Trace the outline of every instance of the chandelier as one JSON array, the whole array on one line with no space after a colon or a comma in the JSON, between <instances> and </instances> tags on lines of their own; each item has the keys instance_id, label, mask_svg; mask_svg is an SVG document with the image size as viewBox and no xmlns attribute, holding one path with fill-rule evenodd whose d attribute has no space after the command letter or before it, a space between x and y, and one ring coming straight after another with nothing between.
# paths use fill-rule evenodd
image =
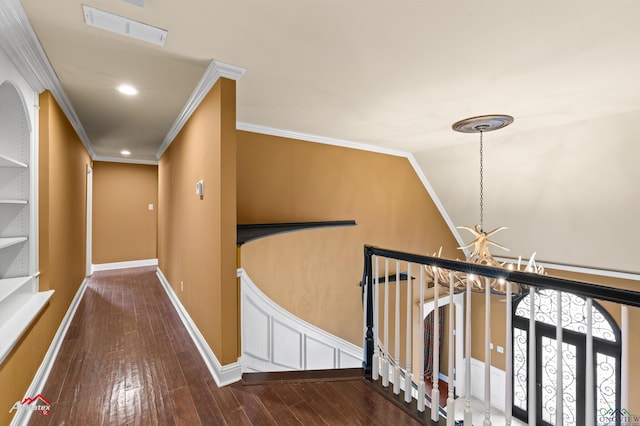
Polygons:
<instances>
[{"instance_id":1,"label":"chandelier","mask_svg":"<svg viewBox=\"0 0 640 426\"><path fill-rule=\"evenodd\" d=\"M457 249L464 250L473 247L473 251L466 261L471 263L512 270L521 270L522 262L520 257L517 264L496 261L489 249L490 245L509 251L507 248L488 238L507 227L499 227L487 232L484 228L484 200L483 133L496 130L507 126L513 122L513 117L506 115L484 115L460 120L452 125L452 130L464 133L480 133L479 151L480 155L480 223L472 228L464 226L456 227L468 231L474 235L475 239L470 243ZM489 285L491 293L506 294L506 283L504 279L482 277L457 271L449 272L439 268L424 266L429 281L445 285L453 278L455 292L463 291L469 282L472 291L484 292ZM544 268L535 263L535 252L529 260L523 271L540 274L544 274ZM513 282L511 291L514 296L522 293L523 286ZM441 257L441 249L438 254L433 257Z\"/></svg>"}]
</instances>

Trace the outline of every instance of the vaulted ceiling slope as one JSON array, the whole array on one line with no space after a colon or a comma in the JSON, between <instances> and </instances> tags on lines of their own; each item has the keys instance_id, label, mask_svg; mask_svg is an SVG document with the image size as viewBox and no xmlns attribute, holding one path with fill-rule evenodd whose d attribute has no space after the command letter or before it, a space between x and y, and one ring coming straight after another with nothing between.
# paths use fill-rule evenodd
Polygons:
<instances>
[{"instance_id":1,"label":"vaulted ceiling slope","mask_svg":"<svg viewBox=\"0 0 640 426\"><path fill-rule=\"evenodd\" d=\"M163 47L84 25L82 3L77 0L22 0L26 14L67 95L97 156L118 157L121 149L129 149L136 160L151 160L212 59L247 69L238 86L237 118L243 126L257 126L362 143L378 148L397 150L414 159L455 226L478 223L478 137L452 132L451 123L470 116L499 113L515 116L512 126L485 135L486 227L509 226L495 240L511 248L509 255L527 257L536 250L538 260L640 274L637 245L640 235L635 213L640 211L640 148L638 143L640 115L640 2L624 0L608 2L590 0L519 2L502 0L442 2L433 0L275 1L145 0L142 8L120 0L86 0L83 4L169 30ZM139 87L140 96L126 99L114 91L115 85L126 82Z\"/></svg>"}]
</instances>

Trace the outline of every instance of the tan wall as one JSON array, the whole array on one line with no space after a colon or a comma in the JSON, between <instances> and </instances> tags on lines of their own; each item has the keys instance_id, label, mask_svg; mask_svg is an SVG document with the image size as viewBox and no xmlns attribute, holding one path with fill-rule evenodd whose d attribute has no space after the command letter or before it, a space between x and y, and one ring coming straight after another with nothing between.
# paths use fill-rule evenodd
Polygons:
<instances>
[{"instance_id":1,"label":"tan wall","mask_svg":"<svg viewBox=\"0 0 640 426\"><path fill-rule=\"evenodd\" d=\"M496 296L491 297L491 342L494 343L494 348L491 352L491 364L503 370L505 369L505 358L504 353L497 352L497 346L505 347L506 337L506 305L504 297ZM472 357L482 361L485 359L485 295L482 293L473 293L472 298L471 320L472 324Z\"/></svg>"},{"instance_id":2,"label":"tan wall","mask_svg":"<svg viewBox=\"0 0 640 426\"><path fill-rule=\"evenodd\" d=\"M630 337L629 352L631 362L629 374L631 387L629 407L625 407L632 413L640 413L640 393L633 391L634 383L640 382L640 365L632 361L640 358L640 308L629 308ZM506 341L505 315L506 305L503 297L493 297L491 305L492 317L491 339L494 344L494 349L491 353L491 363L498 368L505 370L505 359L504 354L499 354L496 349L497 345L504 346ZM472 304L472 357L484 362L484 295L474 294ZM573 280L638 291L638 282L636 281L555 270L547 270L548 275ZM611 302L597 301L612 317L620 327L621 321L621 310L620 305Z\"/></svg>"},{"instance_id":3,"label":"tan wall","mask_svg":"<svg viewBox=\"0 0 640 426\"><path fill-rule=\"evenodd\" d=\"M294 314L319 327L358 345L363 345L361 291L358 285L362 277L364 243L422 254L431 254L444 245L444 255L450 257L460 256L455 249L457 244L434 204L406 158L238 131L238 223L253 223L315 221L355 219L358 226L303 231L279 235L247 243L241 247L241 265L266 295Z\"/></svg>"},{"instance_id":4,"label":"tan wall","mask_svg":"<svg viewBox=\"0 0 640 426\"><path fill-rule=\"evenodd\" d=\"M95 162L93 168L93 230L92 263L97 264L157 258L157 215L158 193L158 166L103 162ZM148 209L149 204L153 204L153 211Z\"/></svg>"},{"instance_id":5,"label":"tan wall","mask_svg":"<svg viewBox=\"0 0 640 426\"><path fill-rule=\"evenodd\" d=\"M228 364L238 360L238 292L236 272L236 156L235 81L221 79L214 86L161 158L159 164L158 256L160 268L221 363ZM195 183L204 179L204 195L201 199L195 193Z\"/></svg>"},{"instance_id":6,"label":"tan wall","mask_svg":"<svg viewBox=\"0 0 640 426\"><path fill-rule=\"evenodd\" d=\"M86 214L86 167L90 162L90 158L73 129L49 92L40 95L39 132L39 267L41 274L39 281L41 290L54 289L55 293L47 306L0 367L0 424L9 424L13 415L8 412L14 403L23 398L73 298L85 276ZM48 399L56 396L43 395Z\"/></svg>"}]
</instances>

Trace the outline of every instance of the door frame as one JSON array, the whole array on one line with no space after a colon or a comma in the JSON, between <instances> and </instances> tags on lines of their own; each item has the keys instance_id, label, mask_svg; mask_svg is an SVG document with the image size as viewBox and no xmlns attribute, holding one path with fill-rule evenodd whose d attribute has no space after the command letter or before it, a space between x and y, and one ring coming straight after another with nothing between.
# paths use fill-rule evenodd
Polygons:
<instances>
[{"instance_id":1,"label":"door frame","mask_svg":"<svg viewBox=\"0 0 640 426\"><path fill-rule=\"evenodd\" d=\"M92 204L93 182L93 171L91 166L87 163L86 168L87 179L86 177L86 276L91 276L93 272L92 255Z\"/></svg>"}]
</instances>

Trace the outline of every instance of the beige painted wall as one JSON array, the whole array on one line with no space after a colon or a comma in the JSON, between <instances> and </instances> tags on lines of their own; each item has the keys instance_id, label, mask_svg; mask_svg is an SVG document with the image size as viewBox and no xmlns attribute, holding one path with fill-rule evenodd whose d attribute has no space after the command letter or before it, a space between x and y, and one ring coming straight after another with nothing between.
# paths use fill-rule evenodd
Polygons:
<instances>
[{"instance_id":1,"label":"beige painted wall","mask_svg":"<svg viewBox=\"0 0 640 426\"><path fill-rule=\"evenodd\" d=\"M238 288L236 274L236 152L235 81L222 78L216 83L159 161L158 226L158 252L159 266L222 365L236 362L239 353L238 326ZM195 185L198 180L204 180L204 197L195 195Z\"/></svg>"},{"instance_id":2,"label":"beige painted wall","mask_svg":"<svg viewBox=\"0 0 640 426\"><path fill-rule=\"evenodd\" d=\"M456 242L430 197L406 158L240 131L238 135L238 223L259 223L356 219L357 226L303 231L279 235L247 243L241 247L241 264L263 292L290 312L319 327L358 345L363 345L361 291L358 285L362 277L364 243L422 254L432 253L445 246L444 256L457 257Z\"/></svg>"},{"instance_id":3,"label":"beige painted wall","mask_svg":"<svg viewBox=\"0 0 640 426\"><path fill-rule=\"evenodd\" d=\"M55 293L45 308L0 367L0 424L8 426L13 415L8 412L14 403L23 398L72 300L85 276L86 216L86 167L91 161L88 154L49 91L40 95L39 132L39 267L41 274L39 281L41 290L55 289ZM53 400L56 395L43 395Z\"/></svg>"},{"instance_id":4,"label":"beige painted wall","mask_svg":"<svg viewBox=\"0 0 640 426\"><path fill-rule=\"evenodd\" d=\"M93 230L92 263L97 264L157 258L157 216L158 194L158 166L104 162L95 162L93 168ZM149 204L153 205L153 211L148 209Z\"/></svg>"}]
</instances>

